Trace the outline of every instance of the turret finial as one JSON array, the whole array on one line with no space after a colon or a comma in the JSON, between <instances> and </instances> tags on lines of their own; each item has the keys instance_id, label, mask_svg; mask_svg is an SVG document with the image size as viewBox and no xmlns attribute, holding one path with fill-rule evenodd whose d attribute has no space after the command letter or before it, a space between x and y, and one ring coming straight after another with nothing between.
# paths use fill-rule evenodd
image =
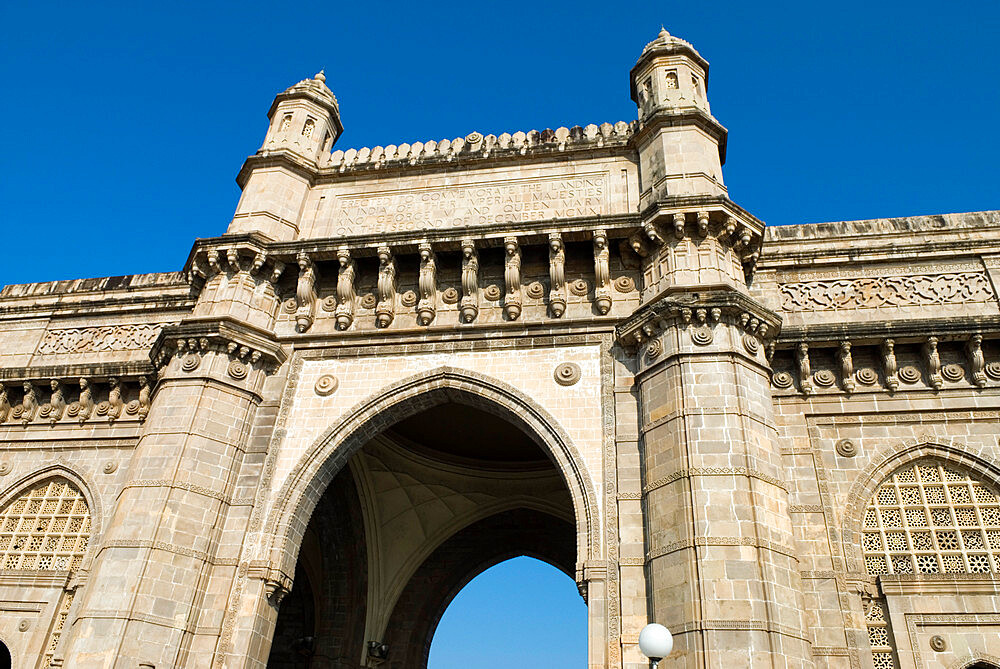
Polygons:
<instances>
[{"instance_id":1,"label":"turret finial","mask_svg":"<svg viewBox=\"0 0 1000 669\"><path fill-rule=\"evenodd\" d=\"M670 36L669 32L665 29L665 28L662 23L661 25L661 29L658 35L659 38L669 38Z\"/></svg>"},{"instance_id":2,"label":"turret finial","mask_svg":"<svg viewBox=\"0 0 1000 669\"><path fill-rule=\"evenodd\" d=\"M314 79L321 82L325 82L326 81L325 70L321 69L314 77Z\"/></svg>"}]
</instances>

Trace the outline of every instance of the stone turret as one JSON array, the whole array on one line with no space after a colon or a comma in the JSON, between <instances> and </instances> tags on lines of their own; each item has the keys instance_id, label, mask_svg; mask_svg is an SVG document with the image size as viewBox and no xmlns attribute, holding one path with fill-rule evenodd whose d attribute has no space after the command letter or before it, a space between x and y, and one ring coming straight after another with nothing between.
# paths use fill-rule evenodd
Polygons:
<instances>
[{"instance_id":1,"label":"stone turret","mask_svg":"<svg viewBox=\"0 0 1000 669\"><path fill-rule=\"evenodd\" d=\"M636 136L636 145L640 153L642 202L643 209L652 202L669 197L700 195L722 195L726 194L721 167L724 162L727 131L711 114L707 94L708 63L690 43L671 35L663 28L656 39L646 45L630 74L632 99L637 104L640 127Z\"/></svg>"},{"instance_id":2,"label":"stone turret","mask_svg":"<svg viewBox=\"0 0 1000 669\"><path fill-rule=\"evenodd\" d=\"M338 103L332 92L325 84L326 78L324 72L320 71L312 79L304 79L276 96L268 112L270 124L265 140L261 148L262 152L285 150L292 151L309 160L316 161L323 155L328 154L336 140L343 132Z\"/></svg>"},{"instance_id":3,"label":"stone turret","mask_svg":"<svg viewBox=\"0 0 1000 669\"><path fill-rule=\"evenodd\" d=\"M297 238L302 203L309 190L308 175L314 172L343 131L337 99L325 83L325 74L321 71L310 79L304 79L276 96L268 112L270 124L263 144L255 156L249 157L236 180L244 192L227 233L232 234L256 232L274 240L287 241Z\"/></svg>"}]
</instances>

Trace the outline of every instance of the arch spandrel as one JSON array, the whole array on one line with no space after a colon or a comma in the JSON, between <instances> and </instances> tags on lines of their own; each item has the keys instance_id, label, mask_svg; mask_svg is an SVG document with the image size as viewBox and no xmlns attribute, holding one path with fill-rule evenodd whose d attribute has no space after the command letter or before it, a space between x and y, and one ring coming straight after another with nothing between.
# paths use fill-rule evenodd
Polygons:
<instances>
[{"instance_id":1,"label":"arch spandrel","mask_svg":"<svg viewBox=\"0 0 1000 669\"><path fill-rule=\"evenodd\" d=\"M556 418L531 397L508 383L475 371L442 366L422 372L382 388L344 412L299 456L272 498L275 502L269 512L266 527L271 529L266 539L272 567L287 575L293 574L299 543L317 502L334 475L373 436L400 420L429 407L446 402L471 405L498 415L518 426L533 439L552 460L569 489L576 519L578 561L582 562L600 555L599 505L594 478L582 455ZM594 407L594 414L599 415L599 405Z\"/></svg>"}]
</instances>

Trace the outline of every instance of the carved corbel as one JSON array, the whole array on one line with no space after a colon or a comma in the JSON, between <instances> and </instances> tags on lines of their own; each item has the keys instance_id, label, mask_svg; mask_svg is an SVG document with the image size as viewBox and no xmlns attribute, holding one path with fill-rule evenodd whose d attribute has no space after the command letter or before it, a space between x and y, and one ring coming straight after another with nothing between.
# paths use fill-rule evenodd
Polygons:
<instances>
[{"instance_id":1,"label":"carved corbel","mask_svg":"<svg viewBox=\"0 0 1000 669\"><path fill-rule=\"evenodd\" d=\"M299 274L296 286L296 299L297 307L295 315L297 333L304 333L310 328L314 320L314 310L317 297L315 286L317 279L316 267L307 254L301 253L296 257L299 268Z\"/></svg>"},{"instance_id":2,"label":"carved corbel","mask_svg":"<svg viewBox=\"0 0 1000 669\"><path fill-rule=\"evenodd\" d=\"M337 286L337 305L335 311L336 325L337 329L342 331L348 329L353 323L356 297L355 283L356 277L356 263L351 257L349 249L345 247L339 247L337 254L339 264Z\"/></svg>"},{"instance_id":3,"label":"carved corbel","mask_svg":"<svg viewBox=\"0 0 1000 669\"><path fill-rule=\"evenodd\" d=\"M26 381L23 386L24 393L20 407L20 419L22 423L26 425L33 420L38 404L36 391L32 384Z\"/></svg>"},{"instance_id":4,"label":"carved corbel","mask_svg":"<svg viewBox=\"0 0 1000 669\"><path fill-rule=\"evenodd\" d=\"M565 280L565 249L560 233L550 233L549 240L550 280L549 307L553 317L558 318L562 316L566 309Z\"/></svg>"},{"instance_id":5,"label":"carved corbel","mask_svg":"<svg viewBox=\"0 0 1000 669\"><path fill-rule=\"evenodd\" d=\"M665 242L654 221L649 221L642 224L642 229L650 241L658 245L664 244Z\"/></svg>"},{"instance_id":6,"label":"carved corbel","mask_svg":"<svg viewBox=\"0 0 1000 669\"><path fill-rule=\"evenodd\" d=\"M610 311L612 304L610 281L610 271L609 267L610 253L607 236L605 230L596 230L593 235L595 273L595 288L594 293L595 305L600 315L605 315Z\"/></svg>"},{"instance_id":7,"label":"carved corbel","mask_svg":"<svg viewBox=\"0 0 1000 669\"><path fill-rule=\"evenodd\" d=\"M987 386L987 377L985 371L985 360L982 348L982 334L975 334L969 340L966 347L968 362L971 371L974 384L981 388Z\"/></svg>"},{"instance_id":8,"label":"carved corbel","mask_svg":"<svg viewBox=\"0 0 1000 669\"><path fill-rule=\"evenodd\" d=\"M143 375L138 378L139 387L138 404L139 402L138 415L139 422L144 422L149 412L151 405L151 389L147 376Z\"/></svg>"},{"instance_id":9,"label":"carved corbel","mask_svg":"<svg viewBox=\"0 0 1000 669\"><path fill-rule=\"evenodd\" d=\"M738 225L738 220L731 216L728 216L724 227L720 230L719 239L722 241L728 240L736 232Z\"/></svg>"},{"instance_id":10,"label":"carved corbel","mask_svg":"<svg viewBox=\"0 0 1000 669\"><path fill-rule=\"evenodd\" d=\"M479 259L473 241L465 238L462 242L462 296L460 304L460 317L462 322L471 323L476 317L478 313L478 281Z\"/></svg>"},{"instance_id":11,"label":"carved corbel","mask_svg":"<svg viewBox=\"0 0 1000 669\"><path fill-rule=\"evenodd\" d=\"M3 423L7 418L11 410L8 394L5 387L0 383L0 423Z\"/></svg>"},{"instance_id":12,"label":"carved corbel","mask_svg":"<svg viewBox=\"0 0 1000 669\"><path fill-rule=\"evenodd\" d=\"M265 594L269 603L276 608L279 607L281 602L290 591L290 589L286 584L279 580L274 578L266 578L264 584Z\"/></svg>"},{"instance_id":13,"label":"carved corbel","mask_svg":"<svg viewBox=\"0 0 1000 669\"><path fill-rule=\"evenodd\" d=\"M93 400L92 393L88 380L84 378L79 378L80 392L78 403L78 419L81 425L90 417L94 409L95 404Z\"/></svg>"},{"instance_id":14,"label":"carved corbel","mask_svg":"<svg viewBox=\"0 0 1000 669\"><path fill-rule=\"evenodd\" d=\"M699 211L697 214L697 228L699 236L703 238L707 236L708 232L710 216L708 211Z\"/></svg>"},{"instance_id":15,"label":"carved corbel","mask_svg":"<svg viewBox=\"0 0 1000 669\"><path fill-rule=\"evenodd\" d=\"M943 379L941 375L941 362L938 350L938 338L933 336L928 338L924 346L925 361L928 369L930 383L935 390L939 390L943 385Z\"/></svg>"},{"instance_id":16,"label":"carved corbel","mask_svg":"<svg viewBox=\"0 0 1000 669\"><path fill-rule=\"evenodd\" d=\"M252 275L257 275L265 264L267 259L267 253L263 250L259 250L255 255L251 265L250 271Z\"/></svg>"},{"instance_id":17,"label":"carved corbel","mask_svg":"<svg viewBox=\"0 0 1000 669\"><path fill-rule=\"evenodd\" d=\"M113 377L109 379L110 390L109 388L107 419L110 424L115 420L120 417L124 404L121 394L120 384L117 378Z\"/></svg>"},{"instance_id":18,"label":"carved corbel","mask_svg":"<svg viewBox=\"0 0 1000 669\"><path fill-rule=\"evenodd\" d=\"M272 271L270 275L269 280L272 285L277 284L286 266L284 262L279 261L275 260L272 267Z\"/></svg>"},{"instance_id":19,"label":"carved corbel","mask_svg":"<svg viewBox=\"0 0 1000 669\"><path fill-rule=\"evenodd\" d=\"M506 291L504 303L505 314L509 320L515 320L520 316L522 308L521 283L521 250L516 237L510 236L504 238L505 256L505 269L504 274Z\"/></svg>"},{"instance_id":20,"label":"carved corbel","mask_svg":"<svg viewBox=\"0 0 1000 669\"><path fill-rule=\"evenodd\" d=\"M680 240L684 238L686 214L679 212L673 215L673 224L675 237Z\"/></svg>"},{"instance_id":21,"label":"carved corbel","mask_svg":"<svg viewBox=\"0 0 1000 669\"><path fill-rule=\"evenodd\" d=\"M61 419L66 406L64 396L58 380L50 380L51 396L48 404L49 408L49 413L48 417L50 425L53 425Z\"/></svg>"},{"instance_id":22,"label":"carved corbel","mask_svg":"<svg viewBox=\"0 0 1000 669\"><path fill-rule=\"evenodd\" d=\"M899 384L898 377L898 367L894 349L894 339L886 339L882 345L883 369L886 383L891 393L897 389Z\"/></svg>"},{"instance_id":23,"label":"carved corbel","mask_svg":"<svg viewBox=\"0 0 1000 669\"><path fill-rule=\"evenodd\" d=\"M382 328L388 327L392 322L395 314L397 267L396 260L388 246L380 246L377 251L380 265L377 284L378 300L376 307L376 326Z\"/></svg>"},{"instance_id":24,"label":"carved corbel","mask_svg":"<svg viewBox=\"0 0 1000 669\"><path fill-rule=\"evenodd\" d=\"M842 386L845 392L849 393L853 392L855 388L854 371L852 355L851 349L852 347L850 342L845 340L840 343L839 352L839 357Z\"/></svg>"},{"instance_id":25,"label":"carved corbel","mask_svg":"<svg viewBox=\"0 0 1000 669\"><path fill-rule=\"evenodd\" d=\"M417 320L420 325L427 326L435 319L437 290L436 277L436 256L430 243L424 242L418 246L420 262L418 282L419 300L417 307Z\"/></svg>"},{"instance_id":26,"label":"carved corbel","mask_svg":"<svg viewBox=\"0 0 1000 669\"><path fill-rule=\"evenodd\" d=\"M233 272L238 274L241 270L241 267L239 263L239 250L235 247L230 247L225 250L227 262Z\"/></svg>"},{"instance_id":27,"label":"carved corbel","mask_svg":"<svg viewBox=\"0 0 1000 669\"><path fill-rule=\"evenodd\" d=\"M812 393L813 389L811 367L809 358L808 345L805 343L800 343L796 350L796 355L798 364L799 372L800 387L803 394L808 395Z\"/></svg>"},{"instance_id":28,"label":"carved corbel","mask_svg":"<svg viewBox=\"0 0 1000 669\"><path fill-rule=\"evenodd\" d=\"M629 236L628 243L632 250L641 258L646 258L649 254L649 249L645 241L640 234L637 232Z\"/></svg>"}]
</instances>

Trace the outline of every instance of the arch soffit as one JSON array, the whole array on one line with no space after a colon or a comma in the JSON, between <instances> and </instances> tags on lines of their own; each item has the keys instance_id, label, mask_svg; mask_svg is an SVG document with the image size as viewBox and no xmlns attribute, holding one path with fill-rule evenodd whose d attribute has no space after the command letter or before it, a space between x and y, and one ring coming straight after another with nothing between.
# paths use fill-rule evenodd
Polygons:
<instances>
[{"instance_id":1,"label":"arch soffit","mask_svg":"<svg viewBox=\"0 0 1000 669\"><path fill-rule=\"evenodd\" d=\"M974 472L988 484L995 488L1000 484L1000 459L978 446L958 443L926 440L914 440L880 449L872 458L871 462L862 470L849 490L843 518L843 540L849 571L855 571L861 568L860 530L863 514L876 490L894 471L906 465L920 460L933 459Z\"/></svg>"},{"instance_id":2,"label":"arch soffit","mask_svg":"<svg viewBox=\"0 0 1000 669\"><path fill-rule=\"evenodd\" d=\"M487 410L523 427L554 461L570 492L574 507L580 560L591 559L598 555L600 532L597 527L598 509L596 492L579 452L568 435L554 417L519 390L497 379L473 371L443 366L404 379L381 389L346 411L337 423L323 432L293 468L275 497L277 503L269 514L271 566L289 576L293 573L300 539L316 505L332 478L372 436L404 418L449 400Z\"/></svg>"}]
</instances>

